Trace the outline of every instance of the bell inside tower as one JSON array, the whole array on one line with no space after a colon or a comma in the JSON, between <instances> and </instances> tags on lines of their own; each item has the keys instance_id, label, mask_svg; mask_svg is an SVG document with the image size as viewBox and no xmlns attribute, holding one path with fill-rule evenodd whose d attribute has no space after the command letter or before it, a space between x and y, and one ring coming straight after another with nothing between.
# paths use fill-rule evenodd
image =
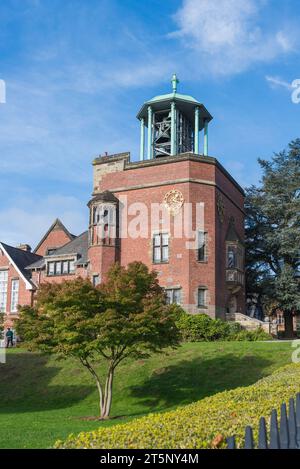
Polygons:
<instances>
[{"instance_id":1,"label":"bell inside tower","mask_svg":"<svg viewBox=\"0 0 300 469\"><path fill-rule=\"evenodd\" d=\"M204 105L191 96L182 94L177 92L177 86L179 82L175 73L172 78L172 92L163 95L157 96L146 102L145 102L137 116L140 122L140 160L167 157L189 152L200 155L200 132L204 129L203 148L203 156L208 156L208 124L213 118L207 110Z\"/></svg>"}]
</instances>

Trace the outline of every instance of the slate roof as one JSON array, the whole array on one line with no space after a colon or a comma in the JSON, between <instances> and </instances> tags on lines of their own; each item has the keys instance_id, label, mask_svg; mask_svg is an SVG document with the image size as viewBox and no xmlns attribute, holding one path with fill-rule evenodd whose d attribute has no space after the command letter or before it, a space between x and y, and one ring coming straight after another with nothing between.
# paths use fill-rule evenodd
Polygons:
<instances>
[{"instance_id":1,"label":"slate roof","mask_svg":"<svg viewBox=\"0 0 300 469\"><path fill-rule=\"evenodd\" d=\"M44 259L36 254L28 251L24 251L18 248L13 247L6 244L1 242L1 244L8 255L24 277L30 282L30 272L25 268L34 262L39 262Z\"/></svg>"},{"instance_id":2,"label":"slate roof","mask_svg":"<svg viewBox=\"0 0 300 469\"><path fill-rule=\"evenodd\" d=\"M53 253L53 257L58 256L65 254L67 255L75 253L77 254L79 258L76 264L79 265L87 263L88 259L88 231L86 231L65 245L58 249ZM51 256L47 256L48 259Z\"/></svg>"}]
</instances>

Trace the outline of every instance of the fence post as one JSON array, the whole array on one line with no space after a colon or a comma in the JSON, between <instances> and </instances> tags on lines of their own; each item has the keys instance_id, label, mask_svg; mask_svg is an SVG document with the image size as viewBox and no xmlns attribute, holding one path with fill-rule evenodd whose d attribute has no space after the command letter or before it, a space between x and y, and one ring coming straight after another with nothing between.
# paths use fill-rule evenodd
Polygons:
<instances>
[{"instance_id":1,"label":"fence post","mask_svg":"<svg viewBox=\"0 0 300 469\"><path fill-rule=\"evenodd\" d=\"M227 440L227 449L234 450L232 449L236 449L236 446L235 437L229 437Z\"/></svg>"},{"instance_id":2,"label":"fence post","mask_svg":"<svg viewBox=\"0 0 300 469\"><path fill-rule=\"evenodd\" d=\"M278 430L277 411L275 410L273 410L271 414L271 420L270 439L270 449L280 449L279 434Z\"/></svg>"},{"instance_id":3,"label":"fence post","mask_svg":"<svg viewBox=\"0 0 300 469\"><path fill-rule=\"evenodd\" d=\"M264 417L263 416L260 420L259 425L259 440L258 449L268 449L268 442L266 425L266 421Z\"/></svg>"},{"instance_id":4,"label":"fence post","mask_svg":"<svg viewBox=\"0 0 300 469\"><path fill-rule=\"evenodd\" d=\"M285 403L281 405L280 426L280 448L283 449L289 449L289 429L288 425L287 410L286 405Z\"/></svg>"},{"instance_id":5,"label":"fence post","mask_svg":"<svg viewBox=\"0 0 300 469\"><path fill-rule=\"evenodd\" d=\"M296 397L296 446L299 450L300 448L300 393L298 393Z\"/></svg>"},{"instance_id":6,"label":"fence post","mask_svg":"<svg viewBox=\"0 0 300 469\"><path fill-rule=\"evenodd\" d=\"M297 446L296 441L296 419L295 412L294 399L290 399L289 402L289 429L290 441L289 448L292 449L296 449Z\"/></svg>"},{"instance_id":7,"label":"fence post","mask_svg":"<svg viewBox=\"0 0 300 469\"><path fill-rule=\"evenodd\" d=\"M252 427L248 426L247 425L245 432L245 444L244 449L254 449L254 447L253 432Z\"/></svg>"}]
</instances>

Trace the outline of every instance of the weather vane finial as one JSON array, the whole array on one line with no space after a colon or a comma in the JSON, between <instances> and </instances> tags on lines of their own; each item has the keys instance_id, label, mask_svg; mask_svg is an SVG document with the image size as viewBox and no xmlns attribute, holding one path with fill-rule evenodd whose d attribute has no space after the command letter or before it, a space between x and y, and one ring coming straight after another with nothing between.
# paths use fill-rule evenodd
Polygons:
<instances>
[{"instance_id":1,"label":"weather vane finial","mask_svg":"<svg viewBox=\"0 0 300 469\"><path fill-rule=\"evenodd\" d=\"M179 81L176 74L173 74L172 79L172 85L173 93L176 93L177 91L177 86L179 82Z\"/></svg>"}]
</instances>

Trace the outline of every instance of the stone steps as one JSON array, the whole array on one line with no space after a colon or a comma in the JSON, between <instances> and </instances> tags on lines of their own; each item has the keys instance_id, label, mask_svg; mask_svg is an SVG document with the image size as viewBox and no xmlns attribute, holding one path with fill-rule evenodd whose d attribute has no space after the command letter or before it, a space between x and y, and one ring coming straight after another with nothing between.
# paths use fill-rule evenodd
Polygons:
<instances>
[{"instance_id":1,"label":"stone steps","mask_svg":"<svg viewBox=\"0 0 300 469\"><path fill-rule=\"evenodd\" d=\"M265 332L270 333L271 333L271 327L270 323L264 322L254 318L252 318L241 313L230 313L226 315L226 317L227 321L239 323L241 326L247 330L255 330L259 328L262 328Z\"/></svg>"}]
</instances>

